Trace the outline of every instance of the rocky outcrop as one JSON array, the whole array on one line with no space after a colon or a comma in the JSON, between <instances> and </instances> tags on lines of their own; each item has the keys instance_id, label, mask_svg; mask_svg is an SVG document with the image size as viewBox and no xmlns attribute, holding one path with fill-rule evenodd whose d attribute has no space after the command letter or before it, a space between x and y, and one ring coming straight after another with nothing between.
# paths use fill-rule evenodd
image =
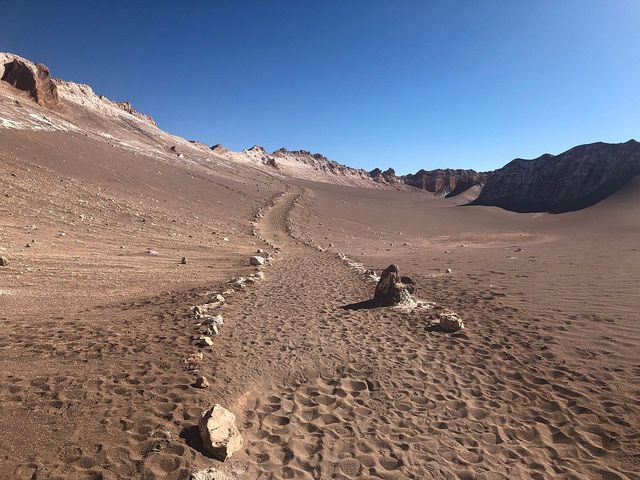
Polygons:
<instances>
[{"instance_id":1,"label":"rocky outcrop","mask_svg":"<svg viewBox=\"0 0 640 480\"><path fill-rule=\"evenodd\" d=\"M640 143L631 140L625 143L618 144L596 143L578 146L556 156L547 154L533 160L516 159L492 174L477 198L472 204L479 205L495 206L518 212L545 212L558 213L581 209L597 203L618 190L640 173Z\"/></svg>"},{"instance_id":2,"label":"rocky outcrop","mask_svg":"<svg viewBox=\"0 0 640 480\"><path fill-rule=\"evenodd\" d=\"M399 267L393 263L382 272L374 293L373 304L380 306L390 306L402 304L408 298L417 293L417 288L414 281L409 277L404 277L400 276Z\"/></svg>"},{"instance_id":3,"label":"rocky outcrop","mask_svg":"<svg viewBox=\"0 0 640 480\"><path fill-rule=\"evenodd\" d=\"M2 81L6 82L16 88L25 92L39 104L46 107L53 107L59 103L57 88L50 75L49 69L44 64L34 64L25 59L15 55L2 53L0 56L0 77Z\"/></svg>"},{"instance_id":4,"label":"rocky outcrop","mask_svg":"<svg viewBox=\"0 0 640 480\"><path fill-rule=\"evenodd\" d=\"M369 172L369 176L377 183L391 183L389 184L398 183L404 183L404 177L397 177L394 168L389 168L383 172L380 168L375 168Z\"/></svg>"},{"instance_id":5,"label":"rocky outcrop","mask_svg":"<svg viewBox=\"0 0 640 480\"><path fill-rule=\"evenodd\" d=\"M154 119L150 116L145 114L138 111L132 106L130 102L113 102L117 107L139 119L151 124L157 127L157 124ZM101 99L105 100L106 97L100 96Z\"/></svg>"},{"instance_id":6,"label":"rocky outcrop","mask_svg":"<svg viewBox=\"0 0 640 480\"><path fill-rule=\"evenodd\" d=\"M488 173L477 172L473 170L453 169L439 169L427 171L422 169L414 174L410 174L403 177L404 183L419 189L431 192L440 197L449 197L457 195L474 186L479 185L484 185L488 177Z\"/></svg>"}]
</instances>

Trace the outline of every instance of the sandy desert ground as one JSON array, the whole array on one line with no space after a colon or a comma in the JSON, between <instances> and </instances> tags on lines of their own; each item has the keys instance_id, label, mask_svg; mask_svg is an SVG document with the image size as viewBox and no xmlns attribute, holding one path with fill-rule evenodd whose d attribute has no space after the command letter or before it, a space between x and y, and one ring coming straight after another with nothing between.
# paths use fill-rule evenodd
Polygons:
<instances>
[{"instance_id":1,"label":"sandy desert ground","mask_svg":"<svg viewBox=\"0 0 640 480\"><path fill-rule=\"evenodd\" d=\"M635 479L640 471L640 243L640 183L635 179L623 190L588 209L555 215L514 213L492 207L464 206L465 195L443 200L423 191L373 188L305 181L247 163L190 160L196 149L179 158L174 154L151 153L81 131L37 131L0 127L0 253L10 261L0 272L0 479L189 479L194 472L213 466L217 479L553 479ZM218 402L235 414L245 447L223 464L204 454L197 428L199 414ZM355 267L380 270L393 263L417 282L418 296L429 308L369 308L375 285ZM216 311L224 316L224 326L211 347L195 345L202 331L190 307L210 301L219 292L227 299ZM274 258L263 270L266 278L240 286L227 283L230 278L255 274L247 259L261 248ZM435 312L452 309L465 321L465 330L449 335L428 326ZM210 380L210 388L194 388L195 368ZM190 355L202 351L202 361L185 363Z\"/></svg>"}]
</instances>

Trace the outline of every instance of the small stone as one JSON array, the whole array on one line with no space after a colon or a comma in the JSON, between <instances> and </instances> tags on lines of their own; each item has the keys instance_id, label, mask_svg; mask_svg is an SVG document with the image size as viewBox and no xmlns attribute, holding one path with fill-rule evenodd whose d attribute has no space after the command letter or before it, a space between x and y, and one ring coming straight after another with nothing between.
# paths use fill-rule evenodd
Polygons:
<instances>
[{"instance_id":1,"label":"small stone","mask_svg":"<svg viewBox=\"0 0 640 480\"><path fill-rule=\"evenodd\" d=\"M200 389L208 388L210 385L208 381L205 376L200 376L196 379L194 387L198 388L202 388Z\"/></svg>"},{"instance_id":2,"label":"small stone","mask_svg":"<svg viewBox=\"0 0 640 480\"><path fill-rule=\"evenodd\" d=\"M159 254L159 252L155 250L149 249L147 249L145 253L151 256L158 256Z\"/></svg>"},{"instance_id":3,"label":"small stone","mask_svg":"<svg viewBox=\"0 0 640 480\"><path fill-rule=\"evenodd\" d=\"M256 251L256 253L261 254L265 253L263 252L265 251L261 248L258 248Z\"/></svg>"},{"instance_id":4,"label":"small stone","mask_svg":"<svg viewBox=\"0 0 640 480\"><path fill-rule=\"evenodd\" d=\"M250 265L255 266L264 265L265 261L264 257L258 256L252 256L249 261Z\"/></svg>"},{"instance_id":5,"label":"small stone","mask_svg":"<svg viewBox=\"0 0 640 480\"><path fill-rule=\"evenodd\" d=\"M448 269L447 267L446 272L448 274L452 273L452 271L449 267Z\"/></svg>"},{"instance_id":6,"label":"small stone","mask_svg":"<svg viewBox=\"0 0 640 480\"><path fill-rule=\"evenodd\" d=\"M224 236L223 241L228 242L229 242L229 240L226 236L225 238Z\"/></svg>"},{"instance_id":7,"label":"small stone","mask_svg":"<svg viewBox=\"0 0 640 480\"><path fill-rule=\"evenodd\" d=\"M212 325L216 325L220 326L224 324L223 316L221 315L217 315L215 316L209 316L204 318L204 319L200 324L200 325L205 326Z\"/></svg>"},{"instance_id":8,"label":"small stone","mask_svg":"<svg viewBox=\"0 0 640 480\"><path fill-rule=\"evenodd\" d=\"M462 321L457 314L453 313L440 313L438 316L440 320L439 326L441 331L451 333L464 329L464 325Z\"/></svg>"},{"instance_id":9,"label":"small stone","mask_svg":"<svg viewBox=\"0 0 640 480\"><path fill-rule=\"evenodd\" d=\"M202 347L212 346L214 342L213 341L211 337L207 336L201 336L199 340L198 345Z\"/></svg>"},{"instance_id":10,"label":"small stone","mask_svg":"<svg viewBox=\"0 0 640 480\"><path fill-rule=\"evenodd\" d=\"M7 266L9 262L7 258L3 256L0 256L0 266L3 267Z\"/></svg>"},{"instance_id":11,"label":"small stone","mask_svg":"<svg viewBox=\"0 0 640 480\"><path fill-rule=\"evenodd\" d=\"M186 265L187 264L187 260L186 257L183 256L180 263L183 265Z\"/></svg>"}]
</instances>

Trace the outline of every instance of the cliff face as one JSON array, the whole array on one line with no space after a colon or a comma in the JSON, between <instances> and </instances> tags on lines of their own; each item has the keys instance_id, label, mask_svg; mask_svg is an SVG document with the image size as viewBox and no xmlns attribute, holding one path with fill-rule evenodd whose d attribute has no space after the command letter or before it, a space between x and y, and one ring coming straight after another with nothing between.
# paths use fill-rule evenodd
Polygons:
<instances>
[{"instance_id":1,"label":"cliff face","mask_svg":"<svg viewBox=\"0 0 640 480\"><path fill-rule=\"evenodd\" d=\"M472 204L494 206L518 212L543 212L559 213L585 208L598 202L615 192L640 173L640 143L631 140L625 143L617 144L596 143L578 146L556 156L547 154L533 160L516 159L492 174L488 179L479 196Z\"/></svg>"},{"instance_id":2,"label":"cliff face","mask_svg":"<svg viewBox=\"0 0 640 480\"><path fill-rule=\"evenodd\" d=\"M23 58L16 55L5 53L0 53L0 79L18 89L25 92L34 100L39 104L48 107L53 107L58 104L59 100L56 86L50 75L49 69L44 64L35 64Z\"/></svg>"}]
</instances>

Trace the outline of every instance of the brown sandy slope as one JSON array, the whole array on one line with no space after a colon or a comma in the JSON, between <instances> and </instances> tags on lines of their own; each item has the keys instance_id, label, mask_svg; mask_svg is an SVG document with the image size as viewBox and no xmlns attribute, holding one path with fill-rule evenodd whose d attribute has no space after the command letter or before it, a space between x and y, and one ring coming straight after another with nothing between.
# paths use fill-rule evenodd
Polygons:
<instances>
[{"instance_id":1,"label":"brown sandy slope","mask_svg":"<svg viewBox=\"0 0 640 480\"><path fill-rule=\"evenodd\" d=\"M388 398L409 405L406 420L415 414L426 424L403 433L402 438L419 438L426 453L405 462L400 477L430 478L424 471L427 459L432 459L435 479L456 474L465 478L484 477L481 472L495 472L495 478L635 478L639 468L640 372L640 297L636 291L640 276L640 209L640 185L636 180L621 192L589 209L564 215L518 214L488 207L459 207L416 192L373 192L307 183L306 204L293 217L301 232L323 246L380 269L394 261L420 284L420 296L459 311L468 330L457 337L424 332L420 318L414 318L410 341L403 337L404 327L401 323L391 329L402 345L397 351L405 359L390 372ZM378 324L389 314L381 310L369 325L372 335L386 335L389 327ZM425 412L416 410L415 395L429 406ZM389 405L386 420L399 410ZM396 350L378 354L391 358ZM412 461L424 470L411 470ZM412 380L411 389L402 390Z\"/></svg>"},{"instance_id":2,"label":"brown sandy slope","mask_svg":"<svg viewBox=\"0 0 640 480\"><path fill-rule=\"evenodd\" d=\"M494 208L457 206L461 199L441 200L426 192L371 189L290 180L259 163L234 163L170 135L87 94L72 96L61 87L61 109L48 113L22 95L0 86L0 254L10 259L0 273L0 479L186 479L197 469L214 466L239 479L269 478L346 479L350 478L415 479L634 479L640 469L640 332L638 326L640 266L640 185L637 181L591 208L561 215L513 213ZM426 327L429 310L342 308L370 298L374 286L335 255L338 251L377 270L394 262L417 281L421 298L458 311L468 328L449 336ZM259 247L276 256L263 281L224 295L228 301L219 309L226 322L198 368L211 381L211 388L198 390L184 360L197 349L194 339L203 331L189 310L230 287L224 283L230 276L249 273L248 257ZM195 428L200 412L218 402L236 413L246 447L223 465L202 454ZM65 97L92 103L94 110L72 105ZM252 235L254 214L264 210L256 227L263 239Z\"/></svg>"}]
</instances>

